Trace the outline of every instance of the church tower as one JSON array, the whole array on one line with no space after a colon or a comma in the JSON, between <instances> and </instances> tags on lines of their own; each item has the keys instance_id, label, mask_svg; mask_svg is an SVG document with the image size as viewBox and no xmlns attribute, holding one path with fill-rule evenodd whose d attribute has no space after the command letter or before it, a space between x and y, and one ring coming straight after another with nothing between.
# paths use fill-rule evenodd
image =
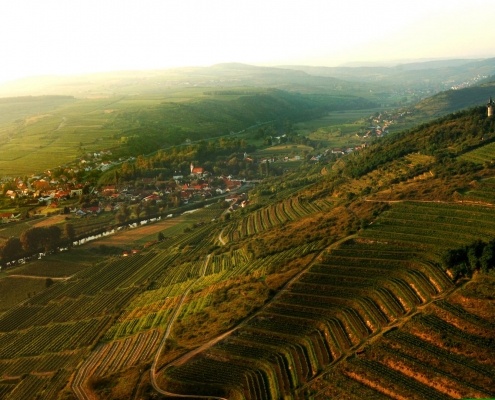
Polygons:
<instances>
[{"instance_id":1,"label":"church tower","mask_svg":"<svg viewBox=\"0 0 495 400\"><path fill-rule=\"evenodd\" d=\"M487 105L487 115L488 117L492 117L494 114L494 110L495 104L491 96Z\"/></svg>"}]
</instances>

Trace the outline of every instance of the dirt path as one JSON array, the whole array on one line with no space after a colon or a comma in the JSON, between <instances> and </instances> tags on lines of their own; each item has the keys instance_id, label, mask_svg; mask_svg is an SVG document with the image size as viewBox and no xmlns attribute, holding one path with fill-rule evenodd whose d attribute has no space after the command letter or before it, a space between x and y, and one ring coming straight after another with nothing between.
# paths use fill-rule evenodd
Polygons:
<instances>
[{"instance_id":1,"label":"dirt path","mask_svg":"<svg viewBox=\"0 0 495 400\"><path fill-rule=\"evenodd\" d=\"M160 347L157 352L151 371L151 376L152 384L155 390L162 394L170 397L191 398L200 398L211 399L228 400L221 397L190 395L176 394L165 391L159 388L156 382L156 374L160 371L164 371L170 367L176 367L185 363L198 354L207 350L242 327L248 322L254 318L268 306L279 298L291 284L298 280L303 274L307 272L323 253L336 247L342 243L356 236L357 235L351 235L336 242L317 253L304 269L297 274L288 281L284 285L275 295L253 314L245 319L236 326L195 349L191 350L175 360L163 366L158 370L156 370L158 358L162 351L165 343L165 336ZM197 280L188 288L188 289L175 312L169 325L173 324L176 314L187 294ZM206 270L206 262L202 276L197 279L200 280ZM222 237L220 232L219 239Z\"/></svg>"},{"instance_id":2,"label":"dirt path","mask_svg":"<svg viewBox=\"0 0 495 400\"><path fill-rule=\"evenodd\" d=\"M229 400L221 397L194 395L181 394L169 392L161 388L156 380L157 370L157 364L165 346L173 325L180 312L182 306L187 296L195 284L204 277L207 269L207 266L211 257L209 253L204 263L203 270L200 276L190 284L183 294L173 313L171 318L167 325L165 333L158 348L152 365L150 371L151 382L154 390L161 394L169 397L180 398L208 399ZM191 358L190 352L185 355L188 356L184 362ZM217 337L215 340L219 341L223 337ZM195 350L199 353L199 348ZM227 334L222 335L226 336Z\"/></svg>"},{"instance_id":3,"label":"dirt path","mask_svg":"<svg viewBox=\"0 0 495 400\"><path fill-rule=\"evenodd\" d=\"M222 246L226 244L226 243L225 239L222 238L225 227L219 234L218 239Z\"/></svg>"},{"instance_id":4,"label":"dirt path","mask_svg":"<svg viewBox=\"0 0 495 400\"><path fill-rule=\"evenodd\" d=\"M445 200L398 200L376 199L372 199L366 198L365 201L368 202L387 203L391 204L396 203L402 203L406 202L411 203L425 203L448 204L458 204L475 205L479 205L491 207L495 206L495 204L488 202L477 201L463 200L455 200L451 201Z\"/></svg>"},{"instance_id":5,"label":"dirt path","mask_svg":"<svg viewBox=\"0 0 495 400\"><path fill-rule=\"evenodd\" d=\"M382 338L386 333L393 329L400 329L415 316L423 312L424 309L432 304L449 296L466 285L470 281L466 281L459 285L455 285L439 294L439 295L420 305L416 306L414 310L392 322L391 324L384 327L375 333L373 333L361 342L361 343L350 348L346 351L337 359L336 359L318 374L308 381L298 389L298 392L302 393L313 383L326 373L328 369L333 367L337 364L346 360L360 350Z\"/></svg>"},{"instance_id":6,"label":"dirt path","mask_svg":"<svg viewBox=\"0 0 495 400\"><path fill-rule=\"evenodd\" d=\"M71 276L63 277L40 276L36 275L13 274L8 274L7 277L16 278L21 278L38 279L47 280L45 279L50 279L54 281L65 281L71 278Z\"/></svg>"}]
</instances>

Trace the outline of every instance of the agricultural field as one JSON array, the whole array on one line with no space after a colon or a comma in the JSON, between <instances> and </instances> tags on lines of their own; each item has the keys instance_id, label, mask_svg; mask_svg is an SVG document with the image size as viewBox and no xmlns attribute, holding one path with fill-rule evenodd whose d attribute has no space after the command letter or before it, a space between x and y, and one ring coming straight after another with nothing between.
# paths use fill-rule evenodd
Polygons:
<instances>
[{"instance_id":1,"label":"agricultural field","mask_svg":"<svg viewBox=\"0 0 495 400\"><path fill-rule=\"evenodd\" d=\"M154 223L150 223L139 227L139 234L137 235L134 229L129 228L118 231L99 240L88 243L85 249L90 249L102 246L117 247L128 250L133 247L137 247L139 248L148 243L152 242L156 242L157 238L159 232L163 232L165 236L175 236L178 232L183 230L192 225L192 222L187 223L183 218L178 217L173 219L167 219Z\"/></svg>"},{"instance_id":2,"label":"agricultural field","mask_svg":"<svg viewBox=\"0 0 495 400\"><path fill-rule=\"evenodd\" d=\"M333 129L337 129L342 128L347 125L354 125L357 127L361 128L363 124L366 124L368 117L378 111L378 109L365 109L363 110L355 110L337 111L329 112L328 114L321 118L310 121L299 123L295 125L296 129L301 130L301 133L305 133L311 132L322 127L333 127ZM353 130L350 131L345 133L353 132Z\"/></svg>"},{"instance_id":3,"label":"agricultural field","mask_svg":"<svg viewBox=\"0 0 495 400\"><path fill-rule=\"evenodd\" d=\"M495 159L495 143L490 143L486 145L470 151L460 156L460 159L478 164L493 163Z\"/></svg>"},{"instance_id":4,"label":"agricultural field","mask_svg":"<svg viewBox=\"0 0 495 400\"><path fill-rule=\"evenodd\" d=\"M4 241L32 227L60 226L71 221L80 239L72 248L25 262L0 272L0 398L13 400L26 398L104 400L191 396L240 400L361 398L433 399L494 397L494 276L489 267L495 258L495 220L493 172L485 162L478 169L453 157L439 157L434 148L456 150L465 139L454 140L457 116L463 125L482 120L477 110L446 119L449 129L429 124L420 140L411 140L410 135L397 136L404 142L394 142L391 136L332 164L298 163L250 187L242 207L228 209L224 200L194 211L194 203L173 211L170 218L130 223L109 233L102 230L113 225L116 215L108 212L92 218L59 217L34 218L2 228L0 239ZM273 98L307 104L304 98L266 89L254 99L237 90L209 90L199 87L172 89L174 100L164 103L159 90L141 94L79 99L15 121L13 141L33 133L32 140L49 140L57 131L77 153L114 141L117 148L141 129L162 133L172 126L177 138L188 135L185 130L195 127L198 136L207 131L219 136L257 121L272 120ZM370 122L370 109L331 114L296 126L329 146L342 147ZM255 154L276 156L305 155L312 147L285 143ZM464 254L463 264L451 265L450 260ZM88 131L88 142L77 142L81 132ZM265 102L259 115L254 103ZM31 148L34 158L42 154Z\"/></svg>"},{"instance_id":5,"label":"agricultural field","mask_svg":"<svg viewBox=\"0 0 495 400\"><path fill-rule=\"evenodd\" d=\"M311 385L309 390L315 399L322 399L367 393L367 398L387 398L391 397L440 399L457 398L492 398L495 394L494 390L495 384L494 378L495 366L492 349L494 337L493 313L495 304L487 293L493 292L495 281L492 276L484 277L476 276L473 280L448 297L433 302L425 307L422 314L413 315L399 330L393 329L386 332L372 344L365 346L331 371L325 373ZM480 289L488 291L480 294ZM479 308L480 302L484 303L483 307Z\"/></svg>"},{"instance_id":6,"label":"agricultural field","mask_svg":"<svg viewBox=\"0 0 495 400\"><path fill-rule=\"evenodd\" d=\"M8 310L18 304L27 300L46 289L46 279L41 279L23 276L22 272L18 271L20 276L5 276L0 279L0 312Z\"/></svg>"},{"instance_id":7,"label":"agricultural field","mask_svg":"<svg viewBox=\"0 0 495 400\"><path fill-rule=\"evenodd\" d=\"M26 118L26 122L31 123L61 107L76 102L75 98L71 96L25 96L27 97L7 98L0 98L0 125L8 124ZM0 135L6 131L2 130L0 134ZM3 128L7 130L8 132L8 128Z\"/></svg>"},{"instance_id":8,"label":"agricultural field","mask_svg":"<svg viewBox=\"0 0 495 400\"><path fill-rule=\"evenodd\" d=\"M45 395L48 386L53 399L63 389L74 366L84 359L84 363L77 369L71 388L64 388L75 393L91 392L96 383L112 374L149 362L156 355L172 316L178 315L172 333L179 346L160 358L163 362L204 340L214 337L240 321L248 310L242 293L249 294L251 308L261 307L268 297L270 285L276 288L281 284L271 278L265 281L265 277L285 266L290 277L292 260L308 257L323 246L315 243L254 260L245 249L231 249L227 254L220 251L205 262L208 250L218 244L221 225L210 221L219 217L223 209L211 206L179 217L132 229L105 238L100 241L77 247L54 258L47 258L7 271L11 274L31 276L32 281L43 285L42 291L33 289L26 299L11 298L11 303L0 316L0 339L1 345L0 373L3 393L13 398L27 391ZM97 261L98 249L134 245L138 247L153 240L154 245L128 257L106 256L105 261ZM204 320L203 336L183 335L197 329L197 323L206 315L215 316L217 323L211 325L211 318ZM218 306L233 293L237 294L230 304L236 304L237 313L231 308ZM157 232L163 232L164 240L156 243ZM50 286L45 288L47 277L51 278ZM318 210L301 208L306 212ZM36 379L42 372L44 379ZM13 307L20 299L25 301ZM0 280L6 282L14 277ZM191 290L190 296L183 295Z\"/></svg>"},{"instance_id":9,"label":"agricultural field","mask_svg":"<svg viewBox=\"0 0 495 400\"><path fill-rule=\"evenodd\" d=\"M296 196L292 196L283 201L272 204L259 209L251 213L247 216L232 224L230 224L223 234L227 241L235 241L272 228L290 221L294 221L304 216L331 208L331 203L326 201L310 202L301 199Z\"/></svg>"},{"instance_id":10,"label":"agricultural field","mask_svg":"<svg viewBox=\"0 0 495 400\"><path fill-rule=\"evenodd\" d=\"M332 392L332 379L339 374L337 389L345 387L347 381L366 392L411 398L443 398L458 392L470 396L491 396L489 380L493 374L493 360L478 361L493 339L493 330L488 329L490 323L467 312L463 315L463 308L449 306L457 289L449 275L439 265L438 242L443 243L444 249L465 245L477 239L493 238L493 210L488 207L470 206L455 204L405 203L395 205L355 238L347 241L325 253L283 291L229 336L180 365L171 363L161 378L164 386L178 392L237 398L277 398L289 395L301 399L313 395L325 398ZM465 361L467 370L479 371L477 375L463 374L453 377L451 369L446 371L430 364L434 360L429 356L414 360L417 345L410 339L400 340L405 350L392 358L396 338L392 328L410 324L440 335L445 328L457 339L468 341L471 347L456 359L457 364ZM368 360L364 346L371 338L378 343L392 339L387 355L391 361L384 365L385 356L378 356L370 346L370 353L374 358ZM442 381L426 382L422 371L432 370L445 381L453 379L452 388L439 390ZM418 312L438 308L452 310L458 320L442 311L435 316ZM463 317L475 325L469 335L462 332ZM451 354L439 350L435 356ZM384 377L376 382L377 372ZM447 363L454 356L438 362ZM451 231L458 232L453 238ZM426 221L435 221L433 226Z\"/></svg>"},{"instance_id":11,"label":"agricultural field","mask_svg":"<svg viewBox=\"0 0 495 400\"><path fill-rule=\"evenodd\" d=\"M121 324L128 319L120 314L132 300L139 301L139 294L144 295L154 290L161 281L168 289L185 282L197 275L192 262L182 263L183 267L174 268L174 262L180 254L180 249L173 251L160 251L160 246L169 247L162 242L150 249L128 257L118 257L95 263L76 273L68 280L54 280L48 288L31 293L28 299L16 307L11 307L0 316L0 375L7 384L11 396L15 398L32 379L42 373L43 379L29 384L31 395L42 395L47 384L55 397L42 397L54 399L67 383L68 376L81 359L89 356L88 363L95 357L88 350L103 340L96 353L102 371L116 371L148 360L155 352L168 317L164 313L162 323L151 321L148 326L141 326L131 331L127 327L124 336L129 338L121 342L122 334L113 335L118 341L105 345L113 330L122 331ZM174 243L202 248L198 241L205 234L206 226L177 236ZM59 379L56 387L48 383L63 371L64 379ZM102 363L102 353L108 358L108 370ZM168 290L168 296L181 295L180 289L175 292ZM21 278L1 278L2 283ZM121 358L123 347L129 357ZM45 283L45 279L31 279L36 282ZM118 359L110 359L117 354L121 354ZM147 234L142 232L138 236Z\"/></svg>"},{"instance_id":12,"label":"agricultural field","mask_svg":"<svg viewBox=\"0 0 495 400\"><path fill-rule=\"evenodd\" d=\"M279 145L276 145L268 147L264 149L259 150L256 152L256 156L263 157L282 157L286 156L290 158L297 156L302 156L306 153L313 151L313 147L303 145L287 144L283 144Z\"/></svg>"},{"instance_id":13,"label":"agricultural field","mask_svg":"<svg viewBox=\"0 0 495 400\"><path fill-rule=\"evenodd\" d=\"M104 100L75 100L52 111L36 117L30 116L10 123L3 130L3 135L6 139L0 147L0 169L3 175L12 176L29 175L36 171L41 171L69 163L87 152L117 147L120 139L119 130L113 127L114 114L107 112L110 107L116 108L119 99L106 99ZM57 164L53 165L53 160L57 160Z\"/></svg>"},{"instance_id":14,"label":"agricultural field","mask_svg":"<svg viewBox=\"0 0 495 400\"><path fill-rule=\"evenodd\" d=\"M486 178L470 184L470 186L464 194L464 198L468 201L480 202L484 202L489 204L495 201L495 178Z\"/></svg>"},{"instance_id":15,"label":"agricultural field","mask_svg":"<svg viewBox=\"0 0 495 400\"><path fill-rule=\"evenodd\" d=\"M97 262L88 255L98 249L98 241L59 255L64 262L44 261L34 273L36 263L12 270L43 277L41 270L52 270L54 278L64 276L63 267L72 255L88 261L83 270L74 269L69 279L54 279L50 286L30 295L27 300L0 313L0 390L12 399L29 392L56 399L59 393L71 391L78 397L112 398L127 385L114 377L132 373L132 385L140 385L137 370L153 363L158 386L172 393L203 394L233 398L326 398L341 395L345 390L370 397L443 398L454 395L489 396L494 365L484 356L493 337L487 308L475 308L482 296L488 297L490 281L484 281L485 289L470 283L457 285L441 266L442 251L494 237L493 207L459 203L395 202L372 223L362 228L358 234L329 246L326 241L313 241L255 258L245 240L256 233L261 235L291 222L328 212L335 204L327 199L309 202L302 197L293 196L229 221L211 221L223 211L209 207L176 218L148 225L105 238L107 247L147 243L161 231L166 239L127 257L108 257ZM445 330L451 334L452 342L438 347L437 342ZM432 370L438 379L429 383L421 377ZM448 366L450 362L463 366L458 371Z\"/></svg>"},{"instance_id":16,"label":"agricultural field","mask_svg":"<svg viewBox=\"0 0 495 400\"><path fill-rule=\"evenodd\" d=\"M221 136L229 136L233 133L245 132L250 129L281 118L285 115L302 120L308 117L301 104L310 109L320 108L319 102L311 97L296 96L288 92L271 90L262 88L228 92L224 94L199 88L168 88L164 86L147 93L133 92L130 86L122 96L111 91L105 95L71 98L57 103L49 96L36 113L34 105L19 114L19 118L0 122L0 170L3 176L26 176L43 171L75 163L89 154L106 150L112 152L112 159L116 160L121 156L136 156L140 154L150 154L158 149ZM0 103L0 110L11 105Z\"/></svg>"},{"instance_id":17,"label":"agricultural field","mask_svg":"<svg viewBox=\"0 0 495 400\"><path fill-rule=\"evenodd\" d=\"M91 265L92 258L85 260L83 256L76 260L71 256L60 254L57 258L49 257L44 257L33 262L26 263L13 269L8 269L5 273L9 276L22 276L48 278L59 278L64 279L69 277Z\"/></svg>"}]
</instances>

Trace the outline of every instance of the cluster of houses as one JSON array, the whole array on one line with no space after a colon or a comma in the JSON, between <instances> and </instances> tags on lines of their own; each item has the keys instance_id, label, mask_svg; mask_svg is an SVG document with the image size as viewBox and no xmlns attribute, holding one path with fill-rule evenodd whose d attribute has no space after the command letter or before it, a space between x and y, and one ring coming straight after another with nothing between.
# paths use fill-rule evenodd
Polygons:
<instances>
[{"instance_id":1,"label":"cluster of houses","mask_svg":"<svg viewBox=\"0 0 495 400\"><path fill-rule=\"evenodd\" d=\"M7 182L3 182L2 186L7 185L11 188L5 190L5 196L11 200L22 199L34 200L39 203L43 203L72 198L82 196L84 185L77 182L75 178L70 179L63 175L55 179L50 178L49 170L44 176L33 176L29 179L21 178L16 178Z\"/></svg>"},{"instance_id":2,"label":"cluster of houses","mask_svg":"<svg viewBox=\"0 0 495 400\"><path fill-rule=\"evenodd\" d=\"M88 184L80 182L78 178L88 172L95 171L105 171L112 167L125 161L133 162L134 158L115 161L108 161L112 155L110 151L89 153L79 161L78 165L69 166L57 174L47 171L43 175L0 181L0 188L7 198L14 200L24 200L28 205L58 208L66 202L74 206L64 209L79 216L93 215L105 211L114 211L123 203L138 203L160 205L163 201L176 206L187 203L220 195L224 195L239 188L244 182L231 176L214 177L202 167L190 163L190 172L189 176L175 175L170 180L164 181L144 178L133 185L107 186L101 189L91 188ZM379 137L388 133L388 127L394 122L392 116L384 114L378 114L370 117L370 126L362 131L362 137L367 138L374 136ZM360 146L328 149L319 154L313 155L309 161L318 162L323 160L330 155L338 156L361 150L366 144ZM255 161L260 164L303 160L299 154L294 156L266 157ZM75 201L69 202L70 199L80 198L84 193L98 200L89 207L78 208ZM2 213L0 217L0 222L9 222L18 220L22 215L11 213ZM248 155L244 153L244 162L256 162ZM284 135L275 139L279 141L284 140Z\"/></svg>"},{"instance_id":3,"label":"cluster of houses","mask_svg":"<svg viewBox=\"0 0 495 400\"><path fill-rule=\"evenodd\" d=\"M231 176L214 177L201 167L197 167L191 164L191 172L189 176L175 175L172 180L160 181L155 178L142 178L133 184L109 185L96 189L67 176L62 174L54 178L49 170L41 176L33 176L29 178L21 178L0 182L0 187L8 185L9 189L4 191L7 198L21 200L34 207L39 206L57 209L63 208L65 212L81 217L91 215L97 215L102 212L116 211L124 204L160 205L167 202L177 206L195 201L199 201L221 195L226 195L240 188L244 182ZM20 220L21 214L3 213L0 216L0 224ZM78 201L83 194L92 199L89 205L81 205Z\"/></svg>"}]
</instances>

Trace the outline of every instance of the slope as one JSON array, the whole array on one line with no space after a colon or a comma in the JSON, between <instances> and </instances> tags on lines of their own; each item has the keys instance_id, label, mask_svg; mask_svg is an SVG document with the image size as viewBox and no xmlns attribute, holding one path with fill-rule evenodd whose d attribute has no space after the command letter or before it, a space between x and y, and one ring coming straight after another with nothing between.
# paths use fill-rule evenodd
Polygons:
<instances>
[{"instance_id":1,"label":"slope","mask_svg":"<svg viewBox=\"0 0 495 400\"><path fill-rule=\"evenodd\" d=\"M326 166L327 174L321 175L313 165L264 182L251 192L251 205L228 218L213 218L205 208L209 220L127 258L115 258L97 263L63 282L57 282L28 301L0 315L1 372L0 393L7 398L25 398L27 393L45 398L154 398L149 372L153 359L158 387L169 393L248 399L349 397L354 398L437 398L493 396L493 321L492 276L450 267L444 263L446 252L467 248L479 239L487 249L495 232L493 199L474 204L472 189L475 185L479 195L494 186L488 184L495 172L490 164L474 164L460 157L495 138L492 120L487 119L483 107L464 111L379 141L358 153ZM202 221L199 210L193 217Z\"/></svg>"}]
</instances>

